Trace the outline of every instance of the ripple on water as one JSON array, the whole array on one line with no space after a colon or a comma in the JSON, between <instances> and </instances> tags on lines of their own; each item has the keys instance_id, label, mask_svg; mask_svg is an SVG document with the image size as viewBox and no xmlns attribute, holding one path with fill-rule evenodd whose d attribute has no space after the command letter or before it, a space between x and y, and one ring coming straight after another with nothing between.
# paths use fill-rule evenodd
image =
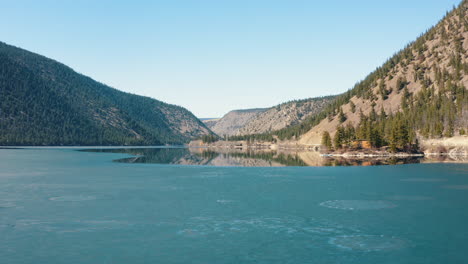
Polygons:
<instances>
[{"instance_id":1,"label":"ripple on water","mask_svg":"<svg viewBox=\"0 0 468 264\"><path fill-rule=\"evenodd\" d=\"M48 199L52 201L71 202L88 201L97 199L93 196L77 195L78 196L64 196L52 197Z\"/></svg>"},{"instance_id":2,"label":"ripple on water","mask_svg":"<svg viewBox=\"0 0 468 264\"><path fill-rule=\"evenodd\" d=\"M392 208L396 207L396 205L390 202L382 200L329 200L331 201L326 201L319 204L321 206L335 209L348 210L372 210Z\"/></svg>"},{"instance_id":3,"label":"ripple on water","mask_svg":"<svg viewBox=\"0 0 468 264\"><path fill-rule=\"evenodd\" d=\"M208 172L202 172L196 175L191 176L191 177L204 178L213 178L226 177L226 174L222 171L212 171Z\"/></svg>"},{"instance_id":4,"label":"ripple on water","mask_svg":"<svg viewBox=\"0 0 468 264\"><path fill-rule=\"evenodd\" d=\"M39 230L48 232L67 233L87 232L100 230L121 229L130 226L129 222L125 222L114 220L87 220L67 221L57 220L47 221L31 219L21 219L16 221L16 223L11 225L13 227L19 230Z\"/></svg>"},{"instance_id":5,"label":"ripple on water","mask_svg":"<svg viewBox=\"0 0 468 264\"><path fill-rule=\"evenodd\" d=\"M335 177L331 176L314 175L310 175L308 176L304 176L300 177L303 179L318 180L323 180L327 179L325 180L335 179Z\"/></svg>"},{"instance_id":6,"label":"ripple on water","mask_svg":"<svg viewBox=\"0 0 468 264\"><path fill-rule=\"evenodd\" d=\"M344 228L340 226L313 220L309 220L291 216L283 217L259 217L236 219L226 219L211 217L195 217L188 220L183 227L177 234L192 237L202 236L216 234L223 236L228 234L254 232L260 232L265 234L269 233L271 234L291 236L302 235L322 236L337 235L352 231L350 228Z\"/></svg>"},{"instance_id":7,"label":"ripple on water","mask_svg":"<svg viewBox=\"0 0 468 264\"><path fill-rule=\"evenodd\" d=\"M5 177L17 177L22 176L41 176L46 174L43 172L0 172L0 178Z\"/></svg>"},{"instance_id":8,"label":"ripple on water","mask_svg":"<svg viewBox=\"0 0 468 264\"><path fill-rule=\"evenodd\" d=\"M160 189L158 190L165 191L177 191L186 189L184 187L176 186L162 186L158 188Z\"/></svg>"},{"instance_id":9,"label":"ripple on water","mask_svg":"<svg viewBox=\"0 0 468 264\"><path fill-rule=\"evenodd\" d=\"M437 178L407 178L405 179L401 179L401 181L410 182L440 182L447 181L447 179Z\"/></svg>"},{"instance_id":10,"label":"ripple on water","mask_svg":"<svg viewBox=\"0 0 468 264\"><path fill-rule=\"evenodd\" d=\"M304 260L310 260L316 258L316 249L318 242L316 241L305 239L295 239L291 240L276 240L260 244L248 252L244 257L244 262L253 263L263 263L268 264L279 263L283 264L292 263L304 263Z\"/></svg>"},{"instance_id":11,"label":"ripple on water","mask_svg":"<svg viewBox=\"0 0 468 264\"><path fill-rule=\"evenodd\" d=\"M398 238L385 236L381 235L352 235L348 236L339 236L330 238L329 243L339 248L347 250L352 250L368 252L377 251L385 251L396 250L401 249L407 247L407 243L403 240Z\"/></svg>"},{"instance_id":12,"label":"ripple on water","mask_svg":"<svg viewBox=\"0 0 468 264\"><path fill-rule=\"evenodd\" d=\"M468 185L445 185L447 186L442 186L447 189L462 190L468 190Z\"/></svg>"},{"instance_id":13,"label":"ripple on water","mask_svg":"<svg viewBox=\"0 0 468 264\"><path fill-rule=\"evenodd\" d=\"M56 231L60 233L69 233L86 232L102 230L106 230L121 229L130 225L126 222L123 222L115 220L88 220L84 221L75 221L71 223L57 223L56 227Z\"/></svg>"},{"instance_id":14,"label":"ripple on water","mask_svg":"<svg viewBox=\"0 0 468 264\"><path fill-rule=\"evenodd\" d=\"M423 201L430 200L434 199L432 197L412 195L395 195L391 196L389 196L386 198L390 200L405 201Z\"/></svg>"},{"instance_id":15,"label":"ripple on water","mask_svg":"<svg viewBox=\"0 0 468 264\"><path fill-rule=\"evenodd\" d=\"M218 203L223 204L229 204L234 202L234 200L230 200L220 199L215 201Z\"/></svg>"},{"instance_id":16,"label":"ripple on water","mask_svg":"<svg viewBox=\"0 0 468 264\"><path fill-rule=\"evenodd\" d=\"M334 177L321 175L303 175L293 176L286 174L263 174L262 177L269 178L285 178L290 177L295 179L314 180L325 180L334 179Z\"/></svg>"},{"instance_id":17,"label":"ripple on water","mask_svg":"<svg viewBox=\"0 0 468 264\"><path fill-rule=\"evenodd\" d=\"M13 203L9 202L4 202L0 201L0 209L5 208L11 208L17 206Z\"/></svg>"},{"instance_id":18,"label":"ripple on water","mask_svg":"<svg viewBox=\"0 0 468 264\"><path fill-rule=\"evenodd\" d=\"M270 178L279 178L288 177L291 175L285 174L271 174L267 173L260 176L263 176L261 177Z\"/></svg>"}]
</instances>

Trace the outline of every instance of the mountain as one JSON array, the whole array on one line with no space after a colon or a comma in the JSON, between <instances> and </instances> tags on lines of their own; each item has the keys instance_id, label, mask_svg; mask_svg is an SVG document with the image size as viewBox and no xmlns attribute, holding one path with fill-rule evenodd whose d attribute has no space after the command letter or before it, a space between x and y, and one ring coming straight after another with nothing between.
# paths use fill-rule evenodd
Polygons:
<instances>
[{"instance_id":1,"label":"mountain","mask_svg":"<svg viewBox=\"0 0 468 264\"><path fill-rule=\"evenodd\" d=\"M356 131L351 137L370 141L373 146L389 145L394 148L404 149L411 145L433 138L447 138L465 134L468 127L468 52L468 1L463 1L460 6L446 15L439 23L395 55L351 90L340 97L332 107L326 110L323 114L328 116L321 120L310 130L301 137L300 142L304 144L319 143L324 132L328 132L334 136L338 133L343 134L344 127L353 127ZM340 135L344 140L338 140L339 144L348 140L345 135Z\"/></svg>"},{"instance_id":2,"label":"mountain","mask_svg":"<svg viewBox=\"0 0 468 264\"><path fill-rule=\"evenodd\" d=\"M327 97L322 97L291 101L276 106L259 113L251 119L238 131L237 135L243 135L265 133L278 130L298 124L310 117L318 113L331 102L334 96L325 96Z\"/></svg>"},{"instance_id":3,"label":"mountain","mask_svg":"<svg viewBox=\"0 0 468 264\"><path fill-rule=\"evenodd\" d=\"M140 96L119 91L78 73L63 64L34 53L0 42L0 145L143 145L180 144L210 133L209 129L190 112L181 107L164 103L148 97Z\"/></svg>"},{"instance_id":4,"label":"mountain","mask_svg":"<svg viewBox=\"0 0 468 264\"><path fill-rule=\"evenodd\" d=\"M208 128L212 129L212 127L221 119L219 118L200 118L200 119Z\"/></svg>"},{"instance_id":5,"label":"mountain","mask_svg":"<svg viewBox=\"0 0 468 264\"><path fill-rule=\"evenodd\" d=\"M440 139L458 137L460 144L468 145L466 136L468 125L468 15L468 1L464 0L458 7L447 13L441 21L393 56L351 89L337 97L319 113L298 124L271 133L255 134L244 137L250 139L278 138L280 140L291 140L303 145L325 144L329 148L338 149L351 146L356 140L367 141L374 147L388 146L392 151L402 151L418 148L420 143L427 142L432 139Z\"/></svg>"},{"instance_id":6,"label":"mountain","mask_svg":"<svg viewBox=\"0 0 468 264\"><path fill-rule=\"evenodd\" d=\"M228 136L233 137L233 139L240 139L245 135L267 133L295 125L305 120L309 117L320 112L326 105L332 101L333 96L322 97L291 101L268 108L263 108L239 110L235 110L231 111L219 119L205 120L204 123L214 132L221 137Z\"/></svg>"},{"instance_id":7,"label":"mountain","mask_svg":"<svg viewBox=\"0 0 468 264\"><path fill-rule=\"evenodd\" d=\"M259 109L253 109L235 110L231 111L226 114L221 118L215 121L209 121L207 122L213 132L222 137L225 135L229 136L238 135L240 129L246 125L250 120L259 114L267 110L268 109L257 108Z\"/></svg>"}]
</instances>

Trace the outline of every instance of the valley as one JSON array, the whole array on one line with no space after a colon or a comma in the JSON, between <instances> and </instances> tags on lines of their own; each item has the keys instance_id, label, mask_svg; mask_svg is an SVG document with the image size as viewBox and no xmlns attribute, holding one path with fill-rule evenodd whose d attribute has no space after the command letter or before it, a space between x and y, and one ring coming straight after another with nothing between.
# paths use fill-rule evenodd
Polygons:
<instances>
[{"instance_id":1,"label":"valley","mask_svg":"<svg viewBox=\"0 0 468 264\"><path fill-rule=\"evenodd\" d=\"M313 111L308 107L302 108L293 102L284 104L269 110L277 112L271 114L266 110L248 121L238 125L243 127L233 130L229 138L220 135L223 139L251 146L258 145L283 148L309 149L319 145L322 152L337 155L352 151L360 151L362 141L377 153L392 155L399 153L457 153L461 155L468 155L468 22L468 3L464 1L451 11L438 23L394 55L351 89L341 95L298 101L314 104ZM210 144L225 145L232 145L227 142ZM237 121L226 119L232 125ZM285 111L278 111L282 105ZM284 120L279 116L288 116Z\"/></svg>"}]
</instances>

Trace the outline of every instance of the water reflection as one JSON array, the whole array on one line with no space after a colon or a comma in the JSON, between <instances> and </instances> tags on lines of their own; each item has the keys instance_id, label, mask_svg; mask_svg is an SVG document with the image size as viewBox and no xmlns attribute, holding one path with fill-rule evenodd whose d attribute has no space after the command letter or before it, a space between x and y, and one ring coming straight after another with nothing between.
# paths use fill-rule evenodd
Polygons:
<instances>
[{"instance_id":1,"label":"water reflection","mask_svg":"<svg viewBox=\"0 0 468 264\"><path fill-rule=\"evenodd\" d=\"M131 163L144 163L167 164L190 165L223 166L264 167L299 166L363 166L420 163L424 160L420 157L389 157L367 158L322 157L318 152L279 151L269 150L244 150L222 149L188 148L133 148L111 149L92 149L83 151L130 154L132 157L115 160L116 162Z\"/></svg>"}]
</instances>

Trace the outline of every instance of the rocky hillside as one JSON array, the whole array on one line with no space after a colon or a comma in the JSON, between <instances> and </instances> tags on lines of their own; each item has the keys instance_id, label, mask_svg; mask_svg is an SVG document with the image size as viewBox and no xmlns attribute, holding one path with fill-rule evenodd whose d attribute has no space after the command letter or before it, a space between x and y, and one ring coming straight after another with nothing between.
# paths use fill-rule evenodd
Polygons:
<instances>
[{"instance_id":1,"label":"rocky hillside","mask_svg":"<svg viewBox=\"0 0 468 264\"><path fill-rule=\"evenodd\" d=\"M298 124L315 114L319 113L333 99L332 95L327 97L313 98L309 99L293 101L278 105L258 114L248 122L241 128L238 131L237 135L243 135L265 133L278 130Z\"/></svg>"},{"instance_id":2,"label":"rocky hillside","mask_svg":"<svg viewBox=\"0 0 468 264\"><path fill-rule=\"evenodd\" d=\"M211 124L210 128L213 132L222 137L225 135L228 136L237 135L240 129L244 127L247 123L259 114L267 110L268 109L264 109L260 108L256 109L234 110L229 112L220 119Z\"/></svg>"},{"instance_id":3,"label":"rocky hillside","mask_svg":"<svg viewBox=\"0 0 468 264\"><path fill-rule=\"evenodd\" d=\"M422 150L428 154L435 149L451 148L444 150L436 150L437 153L451 153L457 145L457 153L468 153L468 35L468 0L464 0L459 6L451 11L435 26L431 28L414 41L395 54L382 65L348 91L336 97L318 113L313 115L296 125L270 132L250 134L235 138L231 140L254 140L304 148L311 146L323 145L326 149L339 152L343 149L358 149L362 148L379 149L384 152L418 152Z\"/></svg>"},{"instance_id":4,"label":"rocky hillside","mask_svg":"<svg viewBox=\"0 0 468 264\"><path fill-rule=\"evenodd\" d=\"M312 98L308 99L291 101L270 108L260 109L235 110L230 112L218 120L207 120L203 122L214 132L220 136L230 136L241 137L245 135L265 133L282 129L298 124L321 111L333 100L334 96L328 96L326 97Z\"/></svg>"},{"instance_id":5,"label":"rocky hillside","mask_svg":"<svg viewBox=\"0 0 468 264\"><path fill-rule=\"evenodd\" d=\"M348 91L338 96L321 111L299 123L273 132L252 134L233 139L254 140L305 147L323 144L328 149L339 151L343 149L354 149L362 147L383 148L392 152L417 152L421 150L431 152L424 146L430 146L431 149L456 144L468 150L468 74L468 0L464 0L458 7L449 12L440 22L396 54ZM450 144L437 144L429 139L439 139L445 141L453 137Z\"/></svg>"},{"instance_id":6,"label":"rocky hillside","mask_svg":"<svg viewBox=\"0 0 468 264\"><path fill-rule=\"evenodd\" d=\"M0 42L0 145L140 145L181 144L211 132L192 113L181 107L164 103L154 99L122 92L95 81L90 78L77 73L70 68L60 63L42 56Z\"/></svg>"},{"instance_id":7,"label":"rocky hillside","mask_svg":"<svg viewBox=\"0 0 468 264\"><path fill-rule=\"evenodd\" d=\"M204 119L200 119L208 128L212 129L220 119L221 118L202 118Z\"/></svg>"},{"instance_id":8,"label":"rocky hillside","mask_svg":"<svg viewBox=\"0 0 468 264\"><path fill-rule=\"evenodd\" d=\"M310 127L308 131L295 127L296 133L305 132L300 138L301 144L320 144L323 132L329 132L333 138L338 131L343 141L337 140L340 144L350 139L369 140L374 146L394 144L402 148L406 145L416 144L420 141L432 138L447 138L466 134L468 125L468 1L464 0L458 7L447 14L439 23L395 55L351 90L341 96L320 115L320 119L310 120L303 128ZM353 137L347 138L345 131L355 130ZM293 129L289 131L289 137L294 134Z\"/></svg>"}]
</instances>

